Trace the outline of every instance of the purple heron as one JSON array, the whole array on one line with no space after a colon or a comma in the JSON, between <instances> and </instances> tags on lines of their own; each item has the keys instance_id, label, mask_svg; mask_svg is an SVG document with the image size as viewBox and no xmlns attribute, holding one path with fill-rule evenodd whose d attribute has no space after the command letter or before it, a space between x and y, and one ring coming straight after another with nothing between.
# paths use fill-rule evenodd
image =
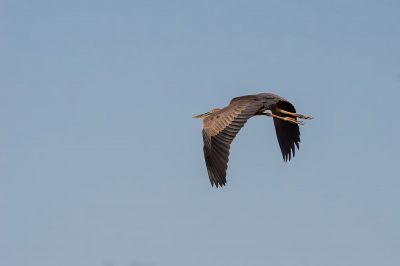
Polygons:
<instances>
[{"instance_id":1,"label":"purple heron","mask_svg":"<svg viewBox=\"0 0 400 266\"><path fill-rule=\"evenodd\" d=\"M295 156L295 145L299 150L300 137L299 126L304 124L298 119L312 119L312 117L296 113L294 106L288 101L277 95L270 93L259 93L261 94L237 97L231 100L229 105L222 109L216 108L204 114L194 116L193 118L203 118L203 128L202 132L204 144L203 150L209 178L212 186L224 186L226 183L226 172L228 165L230 144L249 118L258 115L265 115L273 118L277 137L284 161L288 161Z\"/></svg>"}]
</instances>

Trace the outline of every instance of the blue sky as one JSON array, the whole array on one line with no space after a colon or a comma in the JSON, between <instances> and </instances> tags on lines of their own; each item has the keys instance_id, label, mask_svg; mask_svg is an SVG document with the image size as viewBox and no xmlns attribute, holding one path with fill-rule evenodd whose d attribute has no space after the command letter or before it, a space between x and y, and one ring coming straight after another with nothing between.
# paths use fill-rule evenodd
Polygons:
<instances>
[{"instance_id":1,"label":"blue sky","mask_svg":"<svg viewBox=\"0 0 400 266\"><path fill-rule=\"evenodd\" d=\"M400 205L398 99L400 95L400 3L396 1L142 1L4 1L0 2L0 173L0 265L77 266L174 266L305 265L309 266L364 265L400 265ZM211 188L202 156L201 122L190 117L216 107L224 107L232 97L260 92L274 92L290 100L299 112L316 117L301 128L302 140L300 150L294 160L287 164L282 161L272 121L263 117L251 119L232 144L227 186L222 189Z\"/></svg>"}]
</instances>

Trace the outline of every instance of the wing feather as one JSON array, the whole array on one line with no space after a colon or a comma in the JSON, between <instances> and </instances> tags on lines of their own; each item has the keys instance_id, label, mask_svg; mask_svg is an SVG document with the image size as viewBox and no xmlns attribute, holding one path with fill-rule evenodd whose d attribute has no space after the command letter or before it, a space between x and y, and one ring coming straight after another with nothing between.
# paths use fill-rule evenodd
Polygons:
<instances>
[{"instance_id":1,"label":"wing feather","mask_svg":"<svg viewBox=\"0 0 400 266\"><path fill-rule=\"evenodd\" d=\"M204 154L211 185L222 186L226 184L226 172L229 159L229 153L230 145L237 134L247 121L250 118L255 115L262 106L262 102L253 101L251 102L245 102L238 100L232 104L225 108L215 113L204 119L203 124Z\"/></svg>"}]
</instances>

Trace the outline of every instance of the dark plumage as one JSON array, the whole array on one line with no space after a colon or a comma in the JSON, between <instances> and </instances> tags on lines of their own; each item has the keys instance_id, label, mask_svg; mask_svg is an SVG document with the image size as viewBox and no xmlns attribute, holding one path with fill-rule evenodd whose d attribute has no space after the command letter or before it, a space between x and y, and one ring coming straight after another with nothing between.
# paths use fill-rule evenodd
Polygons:
<instances>
[{"instance_id":1,"label":"dark plumage","mask_svg":"<svg viewBox=\"0 0 400 266\"><path fill-rule=\"evenodd\" d=\"M208 174L212 185L223 186L226 184L226 172L228 164L230 144L248 119L256 115L264 115L273 117L278 140L284 161L288 161L295 156L295 149L299 147L300 138L299 125L303 123L296 118L307 119L312 118L297 113L294 107L290 102L279 96L269 93L262 93L260 94L237 97L231 100L230 104L226 107L222 109L214 109L202 115L194 116L194 118L203 118L203 129L204 153Z\"/></svg>"}]
</instances>

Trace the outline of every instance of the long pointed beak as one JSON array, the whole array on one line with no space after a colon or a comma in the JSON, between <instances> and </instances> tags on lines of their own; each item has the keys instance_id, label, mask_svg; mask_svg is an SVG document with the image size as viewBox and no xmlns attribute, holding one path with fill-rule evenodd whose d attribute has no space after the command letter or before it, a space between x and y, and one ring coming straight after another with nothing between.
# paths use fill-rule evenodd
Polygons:
<instances>
[{"instance_id":1,"label":"long pointed beak","mask_svg":"<svg viewBox=\"0 0 400 266\"><path fill-rule=\"evenodd\" d=\"M205 113L191 117L194 118L201 118L205 117L209 115L209 112Z\"/></svg>"}]
</instances>

